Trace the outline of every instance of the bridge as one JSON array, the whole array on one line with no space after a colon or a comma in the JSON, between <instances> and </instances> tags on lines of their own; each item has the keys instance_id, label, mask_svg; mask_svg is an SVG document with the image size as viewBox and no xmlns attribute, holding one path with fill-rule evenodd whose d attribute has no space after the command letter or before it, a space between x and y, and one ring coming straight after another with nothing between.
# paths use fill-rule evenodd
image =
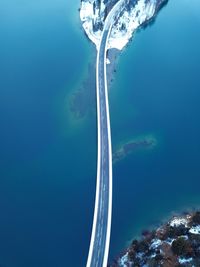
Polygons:
<instances>
[{"instance_id":1,"label":"bridge","mask_svg":"<svg viewBox=\"0 0 200 267\"><path fill-rule=\"evenodd\" d=\"M95 205L93 223L92 232L87 263L86 267L107 267L110 239L111 228L112 206L112 156L111 139L110 118L109 111L108 94L106 70L106 58L108 41L113 24L116 20L122 5L126 0L119 0L111 10L106 18L99 46L97 50L96 73L96 87L97 109L98 135L98 147L97 168L96 191Z\"/></svg>"}]
</instances>

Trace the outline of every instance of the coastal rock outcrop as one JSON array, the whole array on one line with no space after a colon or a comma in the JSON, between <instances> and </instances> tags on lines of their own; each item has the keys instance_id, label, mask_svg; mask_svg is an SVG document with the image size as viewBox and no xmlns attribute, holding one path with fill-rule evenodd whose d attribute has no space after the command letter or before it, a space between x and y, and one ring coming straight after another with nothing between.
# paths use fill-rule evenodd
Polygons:
<instances>
[{"instance_id":1,"label":"coastal rock outcrop","mask_svg":"<svg viewBox=\"0 0 200 267\"><path fill-rule=\"evenodd\" d=\"M133 240L131 244L124 254L115 261L110 267L177 267L181 266L188 267L196 267L200 266L200 212L197 211L178 216L175 216L166 223L161 226L157 229L152 231L144 231L141 240Z\"/></svg>"},{"instance_id":2,"label":"coastal rock outcrop","mask_svg":"<svg viewBox=\"0 0 200 267\"><path fill-rule=\"evenodd\" d=\"M163 5L169 1L167 0L125 0L120 12L121 13L117 21L113 26L110 37L108 43L108 48L115 48L121 50L123 49L132 37L135 31L141 26L146 25L155 18L156 15ZM110 10L113 6L119 0L81 0L80 14L80 18L85 32L89 39L98 47L105 20Z\"/></svg>"}]
</instances>

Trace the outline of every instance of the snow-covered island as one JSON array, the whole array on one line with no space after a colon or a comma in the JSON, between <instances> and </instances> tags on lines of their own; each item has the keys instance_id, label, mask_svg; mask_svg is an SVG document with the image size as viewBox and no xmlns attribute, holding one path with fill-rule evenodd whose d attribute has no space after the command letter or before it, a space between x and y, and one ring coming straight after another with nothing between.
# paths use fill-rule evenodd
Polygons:
<instances>
[{"instance_id":1,"label":"snow-covered island","mask_svg":"<svg viewBox=\"0 0 200 267\"><path fill-rule=\"evenodd\" d=\"M154 19L156 15L163 5L169 1L167 0L125 0L124 5L121 10L119 18L113 26L109 40L108 45L108 49L115 48L119 50L123 49L132 37L135 31L142 25L147 24ZM81 0L80 14L80 18L84 29L86 34L91 41L97 46L99 45L101 35L106 17L111 9L116 3L119 0Z\"/></svg>"},{"instance_id":2,"label":"snow-covered island","mask_svg":"<svg viewBox=\"0 0 200 267\"><path fill-rule=\"evenodd\" d=\"M137 29L148 25L155 19L158 12L169 0L124 0L124 5L118 18L112 29L108 42L107 65L107 73L108 84L109 86L114 79L117 65L117 60L121 50L129 43ZM80 5L79 13L83 30L90 41L98 47L99 45L102 32L106 18L112 8L119 0L81 0ZM74 92L69 101L70 111L73 115L75 119L82 119L95 109L95 89L96 85L94 60L88 67L88 76L77 91Z\"/></svg>"},{"instance_id":3,"label":"snow-covered island","mask_svg":"<svg viewBox=\"0 0 200 267\"><path fill-rule=\"evenodd\" d=\"M188 267L196 267L200 266L200 211L195 211L197 212L186 213L183 215L175 216L166 223L162 225L156 229L152 231L143 231L143 237L139 240L133 240L131 244L127 250L113 263L108 266L113 267L157 267L161 266L166 267L177 267L181 266Z\"/></svg>"}]
</instances>

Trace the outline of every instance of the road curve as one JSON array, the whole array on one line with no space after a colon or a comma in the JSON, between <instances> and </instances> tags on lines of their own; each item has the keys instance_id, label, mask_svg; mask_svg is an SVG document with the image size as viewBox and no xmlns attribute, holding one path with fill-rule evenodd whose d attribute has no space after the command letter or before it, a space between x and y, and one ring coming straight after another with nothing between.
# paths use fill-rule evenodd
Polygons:
<instances>
[{"instance_id":1,"label":"road curve","mask_svg":"<svg viewBox=\"0 0 200 267\"><path fill-rule=\"evenodd\" d=\"M107 44L112 26L118 15L122 5L125 0L120 0L111 10L106 19L99 47L97 51L96 72L96 86L97 108L98 136L98 146L97 169L96 192L95 205L93 223L89 252L86 267L107 267L110 240L112 208L112 158L111 137L110 122L108 96L106 70L106 60Z\"/></svg>"}]
</instances>

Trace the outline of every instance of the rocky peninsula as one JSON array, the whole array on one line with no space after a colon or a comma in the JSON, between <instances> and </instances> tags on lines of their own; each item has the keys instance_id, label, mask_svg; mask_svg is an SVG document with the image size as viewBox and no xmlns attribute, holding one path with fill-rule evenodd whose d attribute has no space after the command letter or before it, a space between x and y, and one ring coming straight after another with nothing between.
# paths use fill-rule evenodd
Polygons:
<instances>
[{"instance_id":1,"label":"rocky peninsula","mask_svg":"<svg viewBox=\"0 0 200 267\"><path fill-rule=\"evenodd\" d=\"M182 267L200 267L200 211L195 211L172 217L169 221L165 223L156 229L151 231L143 231L141 240L133 240L129 247L126 249L125 253L109 266L112 267Z\"/></svg>"},{"instance_id":2,"label":"rocky peninsula","mask_svg":"<svg viewBox=\"0 0 200 267\"><path fill-rule=\"evenodd\" d=\"M125 47L137 29L147 24L154 19L158 12L169 0L126 0L121 8L121 12L119 18L115 23L112 28L109 40L108 41L108 49L115 48L121 50ZM89 39L98 47L100 40L105 20L109 12L112 8L119 0L81 0L80 14L80 18L85 32Z\"/></svg>"},{"instance_id":3,"label":"rocky peninsula","mask_svg":"<svg viewBox=\"0 0 200 267\"><path fill-rule=\"evenodd\" d=\"M121 50L127 45L134 35L136 31L142 27L145 27L154 21L158 12L169 0L127 0L121 11L121 14L119 18L113 26L109 40L107 58L107 72L108 82L109 86L113 80L116 70L117 59ZM118 0L81 0L81 3L79 11L82 26L87 37L97 47L98 47L104 23L108 13ZM75 119L81 119L91 113L94 113L95 107L95 88L96 84L95 77L95 60L88 65L88 74L86 78L82 83L79 89L73 92L73 95L70 96L70 111L74 116Z\"/></svg>"},{"instance_id":4,"label":"rocky peninsula","mask_svg":"<svg viewBox=\"0 0 200 267\"><path fill-rule=\"evenodd\" d=\"M116 70L117 59L121 50L128 44L138 29L145 27L153 22L158 12L169 0L127 0L122 8L120 17L113 26L109 40L107 58L107 72L108 82L109 86L113 80ZM89 40L98 48L104 23L108 13L118 0L81 0L79 12L80 18L84 32ZM95 107L95 60L88 65L88 75L78 90L76 90L70 98L70 111L74 116L75 119L83 118L90 113L94 113Z\"/></svg>"}]
</instances>

